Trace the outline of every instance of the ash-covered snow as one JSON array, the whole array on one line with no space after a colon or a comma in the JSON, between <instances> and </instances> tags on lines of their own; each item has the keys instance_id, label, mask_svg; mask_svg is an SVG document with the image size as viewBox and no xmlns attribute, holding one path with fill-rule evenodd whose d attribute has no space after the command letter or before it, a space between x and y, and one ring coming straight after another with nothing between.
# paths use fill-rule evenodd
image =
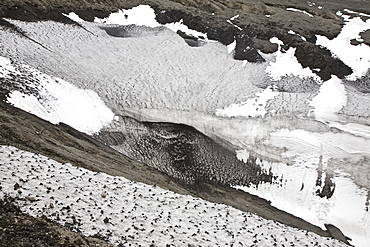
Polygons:
<instances>
[{"instance_id":1,"label":"ash-covered snow","mask_svg":"<svg viewBox=\"0 0 370 247\"><path fill-rule=\"evenodd\" d=\"M103 173L97 173L67 164L62 164L43 156L23 151L13 147L5 146L0 146L0 171L1 177L0 184L1 188L0 197L7 195L18 198L16 201L21 210L34 216L45 216L58 222L88 235L99 234L108 238L110 242L117 244L121 243L125 246L148 246L152 244L156 246L164 246L168 244L175 246L195 245L200 246L287 246L292 244L302 246L347 246L337 240L321 237L312 233L289 227L257 216L249 213L240 211L228 206L208 202L194 197L176 194L157 187L130 181L124 178L111 176Z\"/></svg>"}]
</instances>

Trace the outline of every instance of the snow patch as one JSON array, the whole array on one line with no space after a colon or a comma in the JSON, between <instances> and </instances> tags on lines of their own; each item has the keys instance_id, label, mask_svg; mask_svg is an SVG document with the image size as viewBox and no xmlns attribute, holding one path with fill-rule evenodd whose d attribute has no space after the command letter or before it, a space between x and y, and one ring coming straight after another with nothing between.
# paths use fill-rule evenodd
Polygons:
<instances>
[{"instance_id":1,"label":"snow patch","mask_svg":"<svg viewBox=\"0 0 370 247\"><path fill-rule=\"evenodd\" d=\"M268 101L272 99L279 94L274 87L270 86L261 92L255 94L258 97L253 98L241 103L236 104L232 104L232 105L223 109L216 109L216 116L231 117L241 116L248 117L255 117L260 116L264 117L267 112L265 108Z\"/></svg>"},{"instance_id":2,"label":"snow patch","mask_svg":"<svg viewBox=\"0 0 370 247\"><path fill-rule=\"evenodd\" d=\"M188 35L196 37L202 39L207 40L207 34L190 29L184 24L182 19L178 22L165 24L164 26L176 33L176 32L181 31L187 34Z\"/></svg>"},{"instance_id":3,"label":"snow patch","mask_svg":"<svg viewBox=\"0 0 370 247\"><path fill-rule=\"evenodd\" d=\"M313 114L316 119L326 121L331 120L333 121L338 120L337 113L346 105L347 101L347 97L345 87L340 79L333 75L331 79L323 83L318 94L314 97L310 103L315 109L308 114Z\"/></svg>"},{"instance_id":4,"label":"snow patch","mask_svg":"<svg viewBox=\"0 0 370 247\"><path fill-rule=\"evenodd\" d=\"M301 64L300 64L295 56L295 52L296 48L290 47L287 51L283 52L281 51L281 47L284 43L276 37L270 39L270 43L275 43L279 45L279 50L273 54L277 57L276 58L275 62L270 62L269 66L265 70L270 76L274 81L280 80L284 76L297 76L301 78L306 78L311 77L318 81L321 79L308 68L303 68Z\"/></svg>"},{"instance_id":5,"label":"snow patch","mask_svg":"<svg viewBox=\"0 0 370 247\"><path fill-rule=\"evenodd\" d=\"M102 18L102 19L95 17L93 22L109 24L128 25L139 25L151 27L155 27L162 26L156 21L155 16L156 18L155 13L153 9L148 5L140 5L127 10L120 10L116 12L110 14L107 18Z\"/></svg>"},{"instance_id":6,"label":"snow patch","mask_svg":"<svg viewBox=\"0 0 370 247\"><path fill-rule=\"evenodd\" d=\"M207 34L190 29L184 24L182 19L178 22L162 25L156 21L156 17L155 12L149 5L140 5L127 10L120 10L117 12L112 13L106 18L102 19L95 17L94 22L99 23L109 24L126 25L135 25L153 27L157 27L164 26L174 32L181 31L189 35L200 38L205 39L207 38Z\"/></svg>"},{"instance_id":7,"label":"snow patch","mask_svg":"<svg viewBox=\"0 0 370 247\"><path fill-rule=\"evenodd\" d=\"M231 44L227 45L227 47L228 53L232 53L235 49L236 45L236 40L234 40Z\"/></svg>"},{"instance_id":8,"label":"snow patch","mask_svg":"<svg viewBox=\"0 0 370 247\"><path fill-rule=\"evenodd\" d=\"M227 22L235 27L241 31L242 30L244 30L242 28L237 25L233 23L234 20L240 16L238 15L236 15L227 20Z\"/></svg>"},{"instance_id":9,"label":"snow patch","mask_svg":"<svg viewBox=\"0 0 370 247\"><path fill-rule=\"evenodd\" d=\"M14 67L12 66L11 61L10 59L0 56L0 78L9 78L9 74L14 73L12 74L16 73L16 71Z\"/></svg>"},{"instance_id":10,"label":"snow patch","mask_svg":"<svg viewBox=\"0 0 370 247\"><path fill-rule=\"evenodd\" d=\"M83 23L81 22L86 22L81 18L76 14L77 13L71 12L68 14L64 14L63 12L63 15L72 20L76 22Z\"/></svg>"},{"instance_id":11,"label":"snow patch","mask_svg":"<svg viewBox=\"0 0 370 247\"><path fill-rule=\"evenodd\" d=\"M306 38L299 34L298 34L292 30L289 30L288 33L293 35L297 35L299 37L304 41L306 41Z\"/></svg>"},{"instance_id":12,"label":"snow patch","mask_svg":"<svg viewBox=\"0 0 370 247\"><path fill-rule=\"evenodd\" d=\"M28 70L30 74L39 84L34 83L34 87L38 89L39 95L29 95L18 91L14 91L9 94L7 101L16 107L31 113L54 124L62 122L67 124L80 131L88 134L92 134L97 132L112 121L114 117L114 113L109 109L94 91L81 89L65 81L42 73L27 66L22 66L22 69Z\"/></svg>"},{"instance_id":13,"label":"snow patch","mask_svg":"<svg viewBox=\"0 0 370 247\"><path fill-rule=\"evenodd\" d=\"M314 16L306 11L294 8L287 8L286 10L288 11L299 12L309 16L310 17L314 17Z\"/></svg>"},{"instance_id":14,"label":"snow patch","mask_svg":"<svg viewBox=\"0 0 370 247\"><path fill-rule=\"evenodd\" d=\"M343 18L345 22L345 24L337 37L331 40L324 36L316 35L317 40L315 44L328 48L332 53L340 59L348 66L353 70L352 74L345 77L349 80L354 80L365 75L365 73L369 70L370 66L370 47L365 44L360 44L356 46L350 44L350 40L355 39L360 40L361 38L359 34L364 31L370 29L370 19L365 21L358 17L351 18L350 15L346 15L338 11L337 15ZM361 14L353 11L345 10L349 13Z\"/></svg>"}]
</instances>

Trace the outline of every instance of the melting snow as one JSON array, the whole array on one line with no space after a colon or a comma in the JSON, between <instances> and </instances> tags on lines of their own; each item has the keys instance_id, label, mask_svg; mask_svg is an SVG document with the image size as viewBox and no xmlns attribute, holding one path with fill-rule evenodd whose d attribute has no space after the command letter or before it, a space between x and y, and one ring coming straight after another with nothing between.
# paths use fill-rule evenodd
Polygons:
<instances>
[{"instance_id":1,"label":"melting snow","mask_svg":"<svg viewBox=\"0 0 370 247\"><path fill-rule=\"evenodd\" d=\"M321 120L338 120L337 113L346 105L347 101L347 97L345 88L341 80L333 75L331 79L323 83L318 94L312 100L310 104L314 107L313 113L316 119Z\"/></svg>"},{"instance_id":2,"label":"melting snow","mask_svg":"<svg viewBox=\"0 0 370 247\"><path fill-rule=\"evenodd\" d=\"M364 21L359 17L355 17L351 19L350 15L346 15L340 12L336 14L344 19L345 23L339 35L335 39L330 40L324 36L316 35L317 39L316 44L328 48L333 54L339 58L348 66L352 68L353 72L351 75L347 76L347 79L354 80L359 77L364 76L370 67L370 47L365 44L360 44L356 46L350 44L350 40L353 39L361 40L359 33L364 31L370 29L370 19ZM352 11L346 10L349 13L358 13Z\"/></svg>"},{"instance_id":3,"label":"melting snow","mask_svg":"<svg viewBox=\"0 0 370 247\"><path fill-rule=\"evenodd\" d=\"M178 22L162 25L156 21L156 16L154 10L148 5L140 5L127 10L119 10L118 12L112 13L106 18L101 19L96 17L93 22L110 24L127 25L132 25L132 24L145 26L152 27L157 27L164 26L173 31L174 32L181 31L187 34L195 37L202 38L206 39L207 35L204 33L199 32L195 30L190 29L185 25L183 23L183 19Z\"/></svg>"},{"instance_id":4,"label":"melting snow","mask_svg":"<svg viewBox=\"0 0 370 247\"><path fill-rule=\"evenodd\" d=\"M289 11L298 12L308 15L310 17L314 17L314 16L306 11L294 8L288 8L285 10Z\"/></svg>"},{"instance_id":5,"label":"melting snow","mask_svg":"<svg viewBox=\"0 0 370 247\"><path fill-rule=\"evenodd\" d=\"M231 44L227 45L227 47L228 53L232 53L235 49L236 45L236 40L234 40Z\"/></svg>"},{"instance_id":6,"label":"melting snow","mask_svg":"<svg viewBox=\"0 0 370 247\"><path fill-rule=\"evenodd\" d=\"M303 78L311 77L318 81L321 79L317 75L312 72L309 68L303 68L301 64L300 64L295 56L295 52L296 48L291 47L285 52L281 52L281 46L284 43L275 37L270 39L270 43L275 43L279 45L279 49L275 54L276 58L276 62L270 62L269 66L266 68L266 72L270 75L272 79L276 81L279 80L284 76L297 76Z\"/></svg>"},{"instance_id":7,"label":"melting snow","mask_svg":"<svg viewBox=\"0 0 370 247\"><path fill-rule=\"evenodd\" d=\"M34 216L45 216L82 232L87 235L100 234L108 237L109 241L116 244L139 246L147 246L151 245L162 246L169 244L177 246L193 245L206 246L223 246L227 245L242 246L280 246L294 244L302 246L314 244L333 246L347 246L331 238L324 238L311 233L286 226L228 206L208 202L194 197L181 195L152 186L130 181L124 178L111 176L75 167L69 164L62 164L43 156L23 151L12 147L0 146L0 173L2 178L0 182L1 188L0 197L7 195L20 198L16 201L20 205L21 210ZM27 196L32 196L37 200L33 202L23 199ZM13 190L16 183L21 187L17 190Z\"/></svg>"},{"instance_id":8,"label":"melting snow","mask_svg":"<svg viewBox=\"0 0 370 247\"><path fill-rule=\"evenodd\" d=\"M12 74L16 73L16 71L14 67L12 66L11 61L10 59L3 57L0 56L0 78L8 78L9 76L9 74L14 73Z\"/></svg>"},{"instance_id":9,"label":"melting snow","mask_svg":"<svg viewBox=\"0 0 370 247\"><path fill-rule=\"evenodd\" d=\"M102 18L102 19L95 17L94 22L101 23L111 24L126 25L133 25L131 24L140 25L151 27L153 27L162 26L156 21L155 16L156 18L155 13L153 9L149 6L147 5L140 5L127 10L120 10L116 12L112 13L106 18Z\"/></svg>"},{"instance_id":10,"label":"melting snow","mask_svg":"<svg viewBox=\"0 0 370 247\"><path fill-rule=\"evenodd\" d=\"M302 153L307 153L301 142L307 142L306 135L301 136L300 130L292 134L292 138L297 138L296 142L290 142L287 137L286 140L289 146L297 145L301 148L298 153L300 156L298 164L290 165L275 163L270 163L266 161L260 163L266 169L270 169L277 177L274 183L270 184L267 183L259 185L258 188L252 187L235 187L243 190L271 201L272 205L288 212L307 221L322 227L325 229L324 224L329 222L340 228L344 234L352 239L351 243L358 247L367 247L370 239L370 212L365 209L368 191L366 189L360 188L350 179L348 174L334 174L333 178L335 182L335 193L329 200L325 197L322 198L316 195L316 191L323 188L317 186L317 179L319 175L317 169L320 162L319 151L311 156L306 154L302 159ZM330 160L324 157L323 164L324 175L320 176L321 181L325 181L325 169L330 168ZM238 152L238 157L242 160L248 158L248 152L242 150ZM309 150L312 145L308 145Z\"/></svg>"},{"instance_id":11,"label":"melting snow","mask_svg":"<svg viewBox=\"0 0 370 247\"><path fill-rule=\"evenodd\" d=\"M68 14L64 14L63 12L63 15L76 22L86 22L81 18L76 14L77 13L71 12Z\"/></svg>"},{"instance_id":12,"label":"melting snow","mask_svg":"<svg viewBox=\"0 0 370 247\"><path fill-rule=\"evenodd\" d=\"M6 100L13 105L37 116L54 124L61 122L65 123L75 128L80 131L88 134L92 134L98 132L102 128L107 125L113 120L114 114L104 103L94 91L81 89L65 81L42 73L37 70L21 65L20 67L28 71L28 77L35 79L31 82L30 86L37 88L39 95L26 94L19 91L12 91ZM0 68L4 71L9 72L18 70L6 62L7 67L0 63Z\"/></svg>"},{"instance_id":13,"label":"melting snow","mask_svg":"<svg viewBox=\"0 0 370 247\"><path fill-rule=\"evenodd\" d=\"M267 112L265 108L269 100L272 99L280 93L276 92L273 87L270 86L261 92L255 94L258 97L253 98L241 103L236 104L232 104L232 105L223 109L216 109L216 116L230 117L241 116L253 117L260 116L264 117Z\"/></svg>"}]
</instances>

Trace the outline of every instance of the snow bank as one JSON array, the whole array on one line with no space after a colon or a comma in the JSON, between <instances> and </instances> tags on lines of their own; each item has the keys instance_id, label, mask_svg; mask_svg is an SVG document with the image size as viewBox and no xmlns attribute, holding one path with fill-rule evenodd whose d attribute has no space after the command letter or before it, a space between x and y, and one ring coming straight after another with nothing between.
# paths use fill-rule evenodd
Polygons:
<instances>
[{"instance_id":1,"label":"snow bank","mask_svg":"<svg viewBox=\"0 0 370 247\"><path fill-rule=\"evenodd\" d=\"M345 88L342 81L336 76L332 76L331 79L323 83L318 94L314 97L310 103L310 105L314 107L314 109L311 113L316 119L325 121L330 120L334 121L338 120L337 113L346 105L347 101L347 97Z\"/></svg>"},{"instance_id":2,"label":"snow bank","mask_svg":"<svg viewBox=\"0 0 370 247\"><path fill-rule=\"evenodd\" d=\"M156 18L154 10L149 6L147 5L140 5L136 7L131 8L133 9L124 10L124 9L110 14L107 18L99 18L95 17L94 22L101 23L111 24L126 25L141 25L151 27L156 27L161 25L156 21L155 16Z\"/></svg>"},{"instance_id":3,"label":"snow bank","mask_svg":"<svg viewBox=\"0 0 370 247\"><path fill-rule=\"evenodd\" d=\"M0 167L0 173L2 178L0 196L8 195L20 198L16 201L20 206L21 210L34 216L45 216L82 232L87 235L99 234L107 237L110 242L127 246L148 246L152 244L156 246L164 246L168 244L179 246L193 245L198 246L224 246L228 245L239 246L287 246L292 243L302 246L306 244L312 247L313 243L323 246L347 246L335 240L273 222L249 213L240 211L228 206L208 202L194 197L181 195L152 186L130 181L124 178L111 176L103 173L97 173L67 164L62 164L43 156L27 152L9 146L0 146L0 159L3 163ZM34 197L35 201L24 200L26 196ZM14 189L16 184L20 185L18 189Z\"/></svg>"},{"instance_id":4,"label":"snow bank","mask_svg":"<svg viewBox=\"0 0 370 247\"><path fill-rule=\"evenodd\" d=\"M98 132L102 128L110 123L114 119L114 114L104 103L94 91L81 89L65 81L42 73L27 66L19 65L22 70L22 73L32 79L31 83L26 80L28 84L37 89L39 94L35 95L18 91L12 91L7 98L8 102L17 107L33 114L54 124L61 122L65 123L75 128L80 131L88 134L92 134ZM0 63L0 69L8 73L11 71L17 71L17 68L13 66L4 66Z\"/></svg>"}]
</instances>

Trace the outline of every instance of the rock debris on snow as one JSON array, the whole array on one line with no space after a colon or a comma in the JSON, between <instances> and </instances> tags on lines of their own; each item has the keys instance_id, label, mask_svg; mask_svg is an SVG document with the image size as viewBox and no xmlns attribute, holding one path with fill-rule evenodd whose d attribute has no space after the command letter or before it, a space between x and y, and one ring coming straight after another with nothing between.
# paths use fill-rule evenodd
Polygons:
<instances>
[{"instance_id":1,"label":"rock debris on snow","mask_svg":"<svg viewBox=\"0 0 370 247\"><path fill-rule=\"evenodd\" d=\"M73 229L80 231L84 234L105 236L114 244L122 243L126 246L137 246L141 245L162 246L169 244L177 246L183 246L187 244L205 246L223 246L227 245L242 246L347 246L337 240L321 237L309 232L285 226L249 213L240 211L225 205L211 203L197 198L177 194L160 188L131 181L121 177L116 177L90 171L67 164L59 163L41 155L29 153L10 146L0 146L0 172L2 179L0 185L2 189L0 195L3 199L6 195L17 198L16 202L20 206L21 210L34 216L45 216ZM22 191L22 196L13 188L16 183ZM104 194L100 191L110 191Z\"/></svg>"}]
</instances>

